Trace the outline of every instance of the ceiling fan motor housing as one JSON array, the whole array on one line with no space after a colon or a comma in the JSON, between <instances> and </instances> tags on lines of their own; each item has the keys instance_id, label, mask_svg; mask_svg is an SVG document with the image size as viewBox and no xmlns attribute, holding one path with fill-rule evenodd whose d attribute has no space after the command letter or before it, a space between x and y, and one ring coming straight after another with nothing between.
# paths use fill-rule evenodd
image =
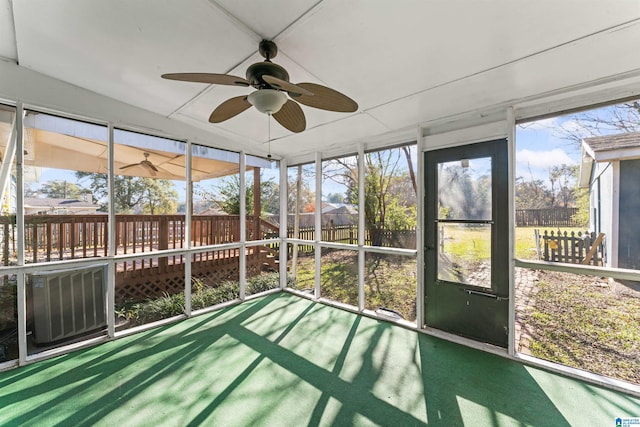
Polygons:
<instances>
[{"instance_id":1,"label":"ceiling fan motor housing","mask_svg":"<svg viewBox=\"0 0 640 427\"><path fill-rule=\"evenodd\" d=\"M253 64L246 70L246 79L249 81L250 85L258 89L271 87L268 83L264 81L262 77L263 75L272 76L285 81L289 82L289 74L282 66L268 61Z\"/></svg>"}]
</instances>

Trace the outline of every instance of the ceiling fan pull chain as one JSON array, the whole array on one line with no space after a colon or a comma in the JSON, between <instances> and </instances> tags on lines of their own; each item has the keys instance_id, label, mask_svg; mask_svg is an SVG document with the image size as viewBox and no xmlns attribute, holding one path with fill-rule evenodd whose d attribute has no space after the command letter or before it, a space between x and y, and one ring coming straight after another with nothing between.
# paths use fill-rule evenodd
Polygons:
<instances>
[{"instance_id":1,"label":"ceiling fan pull chain","mask_svg":"<svg viewBox=\"0 0 640 427\"><path fill-rule=\"evenodd\" d=\"M271 113L267 114L268 118L268 154L267 158L270 159L271 159L271 152L270 148L271 140L271 129L270 131L271 125L270 127L271 121Z\"/></svg>"}]
</instances>

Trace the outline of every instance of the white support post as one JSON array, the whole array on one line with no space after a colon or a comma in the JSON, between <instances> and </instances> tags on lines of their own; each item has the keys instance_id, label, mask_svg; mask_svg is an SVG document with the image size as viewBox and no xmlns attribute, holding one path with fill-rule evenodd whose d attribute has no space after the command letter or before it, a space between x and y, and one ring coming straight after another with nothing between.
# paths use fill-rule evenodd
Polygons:
<instances>
[{"instance_id":1,"label":"white support post","mask_svg":"<svg viewBox=\"0 0 640 427\"><path fill-rule=\"evenodd\" d=\"M239 251L240 255L239 260L239 292L240 300L244 302L246 295L246 226L246 156L244 150L240 154L239 172L240 174L239 180L240 184L240 213L239 217L240 221L240 246Z\"/></svg>"},{"instance_id":2,"label":"white support post","mask_svg":"<svg viewBox=\"0 0 640 427\"><path fill-rule=\"evenodd\" d=\"M515 198L515 144L516 140L515 121L515 113L513 107L507 108L506 126L508 127L507 132L508 173L508 221L509 237L508 241L509 249L508 253L509 257L508 271L509 287L508 330L508 354L514 356L516 351L515 344L515 276Z\"/></svg>"},{"instance_id":3,"label":"white support post","mask_svg":"<svg viewBox=\"0 0 640 427\"><path fill-rule=\"evenodd\" d=\"M424 159L424 144L422 134L422 129L419 125L417 129L417 184L417 212L416 233L417 265L416 314L416 325L420 330L425 324L425 314L424 310L425 304L425 266L424 261L425 257L424 238L424 215L425 209L424 204L425 200L424 193L425 182Z\"/></svg>"},{"instance_id":4,"label":"white support post","mask_svg":"<svg viewBox=\"0 0 640 427\"><path fill-rule=\"evenodd\" d=\"M185 218L184 231L185 247L189 250L191 247L191 234L192 222L193 202L192 197L193 191L192 172L192 145L190 140L187 140L186 145L185 179L186 185L186 201ZM184 294L185 298L185 315L190 318L192 310L191 299L192 294L191 267L191 255L190 253L184 256L185 276L184 274L185 284Z\"/></svg>"},{"instance_id":5,"label":"white support post","mask_svg":"<svg viewBox=\"0 0 640 427\"><path fill-rule=\"evenodd\" d=\"M116 252L116 239L115 232L116 228L115 193L115 180L114 153L115 149L114 136L114 124L108 123L108 139L107 143L108 149L108 198L109 202L108 207L108 245L107 252L110 259L108 264L107 285L107 333L109 338L115 337L115 291L116 269L116 263L113 259Z\"/></svg>"},{"instance_id":6,"label":"white support post","mask_svg":"<svg viewBox=\"0 0 640 427\"><path fill-rule=\"evenodd\" d=\"M322 250L320 245L322 230L322 156L320 152L316 152L315 159L316 183L315 216L315 233L314 231L316 245L315 248L315 280L314 295L317 300L321 295L321 260Z\"/></svg>"},{"instance_id":7,"label":"white support post","mask_svg":"<svg viewBox=\"0 0 640 427\"><path fill-rule=\"evenodd\" d=\"M288 205L287 201L288 191L288 173L286 160L282 159L279 163L280 171L280 193L280 220L279 237L280 241L279 250L279 264L280 286L281 289L285 289L287 285L287 267L288 245L287 237L288 223Z\"/></svg>"},{"instance_id":8,"label":"white support post","mask_svg":"<svg viewBox=\"0 0 640 427\"><path fill-rule=\"evenodd\" d=\"M293 238L299 239L300 223L300 219L302 183L302 165L297 165L296 190L295 211L294 222ZM294 244L292 249L291 275L293 280L297 280L298 248L299 250L298 244Z\"/></svg>"},{"instance_id":9,"label":"white support post","mask_svg":"<svg viewBox=\"0 0 640 427\"><path fill-rule=\"evenodd\" d=\"M365 296L364 292L365 280L365 258L366 254L364 250L365 240L365 219L364 215L365 197L365 161L364 144L360 143L358 146L358 156L357 160L358 170L358 232L357 236L358 248L358 309L361 313L365 308Z\"/></svg>"},{"instance_id":10,"label":"white support post","mask_svg":"<svg viewBox=\"0 0 640 427\"><path fill-rule=\"evenodd\" d=\"M25 261L24 256L24 241L25 235L24 224L24 182L23 178L24 146L24 111L22 103L16 104L16 119L14 122L14 132L16 140L16 151L15 155L16 165L16 216L17 260L17 264L22 267ZM19 365L25 365L28 351L27 346L26 321L26 281L25 273L21 272L17 276L17 302L18 324L18 361Z\"/></svg>"}]
</instances>

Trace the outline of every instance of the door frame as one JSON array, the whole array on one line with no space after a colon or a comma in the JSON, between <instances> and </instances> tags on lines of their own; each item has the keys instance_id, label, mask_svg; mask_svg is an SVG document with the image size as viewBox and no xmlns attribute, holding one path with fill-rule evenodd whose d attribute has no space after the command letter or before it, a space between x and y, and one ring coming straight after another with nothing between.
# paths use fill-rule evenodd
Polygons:
<instances>
[{"instance_id":1,"label":"door frame","mask_svg":"<svg viewBox=\"0 0 640 427\"><path fill-rule=\"evenodd\" d=\"M423 293L424 323L428 326L471 339L508 348L511 334L510 307L511 284L509 214L509 152L507 138L489 139L485 141L424 151L423 156L424 174L423 178L424 192L422 219L424 224L423 245L424 262L423 273ZM436 219L437 215L437 188L433 185L437 180L437 163L466 158L490 157L492 158L492 181L491 280L491 288L438 280L437 270L438 252ZM492 332L483 332L476 321L464 320L472 316L480 317L487 324L491 325Z\"/></svg>"}]
</instances>

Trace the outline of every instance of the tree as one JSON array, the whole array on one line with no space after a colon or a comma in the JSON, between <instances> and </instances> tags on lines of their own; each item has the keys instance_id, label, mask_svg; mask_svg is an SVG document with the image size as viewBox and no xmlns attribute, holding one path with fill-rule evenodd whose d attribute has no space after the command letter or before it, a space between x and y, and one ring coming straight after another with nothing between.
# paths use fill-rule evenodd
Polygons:
<instances>
[{"instance_id":1,"label":"tree","mask_svg":"<svg viewBox=\"0 0 640 427\"><path fill-rule=\"evenodd\" d=\"M313 177L313 173L307 168L303 166L298 166L295 176L289 176L288 181L287 209L289 213L296 213L296 207L297 187L298 178L300 178L300 206L301 212L313 212L315 209L315 193L310 190L309 180ZM300 172L300 176L298 177L298 171Z\"/></svg>"},{"instance_id":2,"label":"tree","mask_svg":"<svg viewBox=\"0 0 640 427\"><path fill-rule=\"evenodd\" d=\"M236 174L222 179L219 185L210 188L196 187L193 191L205 201L211 204L218 209L230 215L239 215L240 211L240 176ZM279 204L279 185L271 179L267 180L260 180L261 209L261 213L266 212L274 214L279 214L280 209ZM247 213L250 214L254 212L253 201L254 203L254 191L253 178L249 176L246 180L245 187L245 204Z\"/></svg>"},{"instance_id":3,"label":"tree","mask_svg":"<svg viewBox=\"0 0 640 427\"><path fill-rule=\"evenodd\" d=\"M36 193L43 195L48 198L69 199L82 199L87 190L83 189L75 183L71 183L65 180L55 180L44 183Z\"/></svg>"},{"instance_id":4,"label":"tree","mask_svg":"<svg viewBox=\"0 0 640 427\"><path fill-rule=\"evenodd\" d=\"M394 230L414 227L416 223L415 190L411 188L411 171L403 168L402 155L403 151L398 149L391 149L366 153L364 158L365 170L365 188L364 205L360 208L364 210L365 225L373 245L382 245L383 230ZM346 187L344 200L351 204L358 205L358 181L357 166L352 158L331 160L327 166L323 178L343 183Z\"/></svg>"},{"instance_id":5,"label":"tree","mask_svg":"<svg viewBox=\"0 0 640 427\"><path fill-rule=\"evenodd\" d=\"M552 166L549 172L549 179L551 183L551 207L569 207L569 205L575 203L574 190L576 180L578 172L578 166L570 166L563 164L560 166ZM558 188L556 192L555 184L558 183Z\"/></svg>"},{"instance_id":6,"label":"tree","mask_svg":"<svg viewBox=\"0 0 640 427\"><path fill-rule=\"evenodd\" d=\"M438 200L441 214L446 213L449 217L457 219L483 219L489 217L488 209L491 207L490 190L490 177L484 174L478 175L474 174L470 167L464 167L458 164L440 164L440 168L438 172Z\"/></svg>"},{"instance_id":7,"label":"tree","mask_svg":"<svg viewBox=\"0 0 640 427\"><path fill-rule=\"evenodd\" d=\"M152 215L157 214L161 214L176 213L178 194L174 187L173 183L167 180L161 180L144 178L146 186L143 197L142 206L142 212L147 213Z\"/></svg>"},{"instance_id":8,"label":"tree","mask_svg":"<svg viewBox=\"0 0 640 427\"><path fill-rule=\"evenodd\" d=\"M640 131L640 100L632 101L574 114L569 116L569 120L563 123L559 126L555 125L554 130L562 137L579 145L585 137L600 136L610 134L636 132Z\"/></svg>"},{"instance_id":9,"label":"tree","mask_svg":"<svg viewBox=\"0 0 640 427\"><path fill-rule=\"evenodd\" d=\"M344 195L343 195L339 193L331 193L326 196L326 198L327 202L332 203L344 203Z\"/></svg>"},{"instance_id":10,"label":"tree","mask_svg":"<svg viewBox=\"0 0 640 427\"><path fill-rule=\"evenodd\" d=\"M551 193L542 180L533 180L527 181L522 177L517 177L515 184L515 197L516 209L539 209L549 207L551 202Z\"/></svg>"},{"instance_id":11,"label":"tree","mask_svg":"<svg viewBox=\"0 0 640 427\"><path fill-rule=\"evenodd\" d=\"M151 213L155 214L174 213L177 205L178 195L170 181L157 179L116 175L114 179L114 206L117 213ZM106 174L83 172L76 172L76 177L80 180L89 180L87 185L93 194L94 201L100 205L100 211L108 211L108 183Z\"/></svg>"}]
</instances>

